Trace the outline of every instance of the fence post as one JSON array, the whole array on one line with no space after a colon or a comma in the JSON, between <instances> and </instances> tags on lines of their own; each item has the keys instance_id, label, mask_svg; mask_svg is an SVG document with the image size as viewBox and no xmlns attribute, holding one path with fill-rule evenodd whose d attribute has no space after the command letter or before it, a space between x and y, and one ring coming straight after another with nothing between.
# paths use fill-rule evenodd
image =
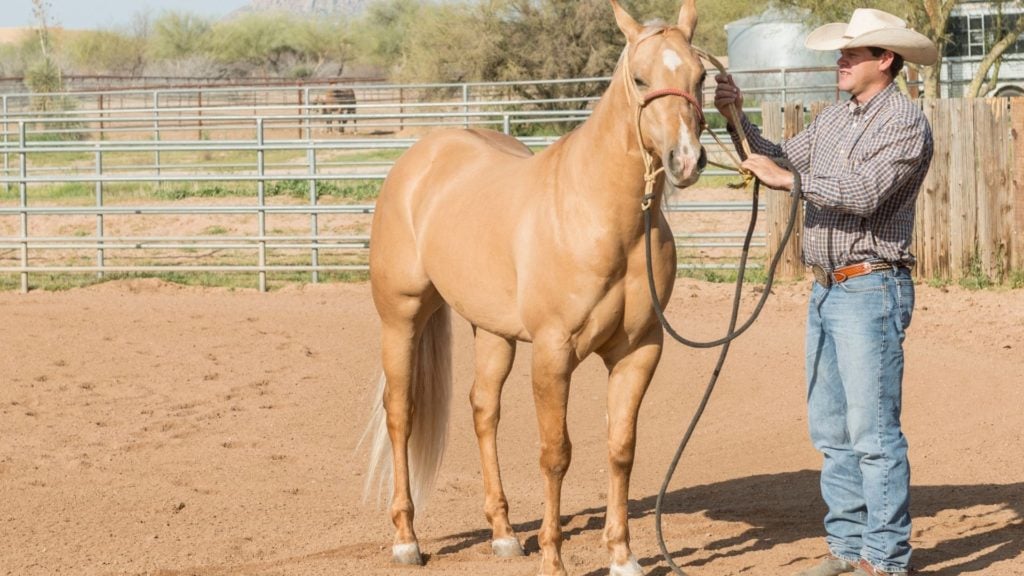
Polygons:
<instances>
[{"instance_id":1,"label":"fence post","mask_svg":"<svg viewBox=\"0 0 1024 576\"><path fill-rule=\"evenodd\" d=\"M264 118L256 118L257 142L257 170L259 177L257 182L258 220L258 284L260 293L266 292L266 225L265 180Z\"/></svg>"},{"instance_id":2,"label":"fence post","mask_svg":"<svg viewBox=\"0 0 1024 576\"><path fill-rule=\"evenodd\" d=\"M27 197L27 150L26 125L24 121L18 121L20 146L19 155L19 203L21 210L20 216L21 234L21 264L22 270L20 277L22 293L27 293L29 288L28 283L28 224Z\"/></svg>"},{"instance_id":3,"label":"fence post","mask_svg":"<svg viewBox=\"0 0 1024 576\"><path fill-rule=\"evenodd\" d=\"M159 176L161 171L160 165L161 163L159 143L160 139L159 103L159 91L153 91L153 98L154 132L155 151L154 154L156 176ZM157 186L159 187L161 183L158 179Z\"/></svg>"},{"instance_id":4,"label":"fence post","mask_svg":"<svg viewBox=\"0 0 1024 576\"><path fill-rule=\"evenodd\" d=\"M311 263L312 271L311 278L313 283L319 283L319 251L317 246L318 242L318 216L316 208L318 203L317 190L317 181L315 177L317 173L317 166L316 149L312 142L309 142L308 154L309 172L312 177L309 181L309 189L311 212L311 239L313 247L311 253Z\"/></svg>"},{"instance_id":5,"label":"fence post","mask_svg":"<svg viewBox=\"0 0 1024 576\"><path fill-rule=\"evenodd\" d=\"M102 141L104 139L105 127L105 111L104 94L100 93L98 97L99 130L98 139Z\"/></svg>"},{"instance_id":6,"label":"fence post","mask_svg":"<svg viewBox=\"0 0 1024 576\"><path fill-rule=\"evenodd\" d=\"M7 147L9 142L8 105L8 95L2 95L2 108L4 121L3 124L4 161L4 175L5 177L10 175L10 166L9 153ZM6 183L6 187L9 192L10 189L10 183Z\"/></svg>"},{"instance_id":7,"label":"fence post","mask_svg":"<svg viewBox=\"0 0 1024 576\"><path fill-rule=\"evenodd\" d=\"M762 104L763 127L765 136L774 141L790 137L803 129L803 107L801 103L785 104L766 102ZM779 249L789 218L794 200L789 194L768 191L765 199L766 207L766 242L768 258L772 257ZM776 271L776 277L780 279L795 280L803 278L806 272L801 260L801 246L803 211L798 208L797 217L789 243L784 249Z\"/></svg>"},{"instance_id":8,"label":"fence post","mask_svg":"<svg viewBox=\"0 0 1024 576\"><path fill-rule=\"evenodd\" d=\"M308 86L304 86L300 92L300 103L302 107L301 112L305 129L305 138L310 141L312 137L312 132L309 119L310 113L310 100L309 98L310 90ZM300 126L299 133L299 138L302 139L302 129Z\"/></svg>"},{"instance_id":9,"label":"fence post","mask_svg":"<svg viewBox=\"0 0 1024 576\"><path fill-rule=\"evenodd\" d=\"M469 127L469 84L462 84L462 97L463 105L464 127L467 128Z\"/></svg>"},{"instance_id":10,"label":"fence post","mask_svg":"<svg viewBox=\"0 0 1024 576\"><path fill-rule=\"evenodd\" d=\"M103 182L102 178L103 172L102 150L101 145L96 144L95 159L97 180L95 185L96 205L98 210L96 215L97 237L97 266L101 269L97 273L97 278L103 278L104 275L103 268L105 264L105 254L103 246L104 230L104 215L102 211L104 202L103 197Z\"/></svg>"}]
</instances>

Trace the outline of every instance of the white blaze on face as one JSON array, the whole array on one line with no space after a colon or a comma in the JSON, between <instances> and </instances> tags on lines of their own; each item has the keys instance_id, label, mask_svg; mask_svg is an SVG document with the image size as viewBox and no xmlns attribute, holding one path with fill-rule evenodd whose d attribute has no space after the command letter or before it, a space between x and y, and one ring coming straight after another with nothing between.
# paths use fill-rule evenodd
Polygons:
<instances>
[{"instance_id":1,"label":"white blaze on face","mask_svg":"<svg viewBox=\"0 0 1024 576\"><path fill-rule=\"evenodd\" d=\"M695 140L686 122L680 121L677 146L674 161L668 168L673 171L669 178L677 185L691 185L699 176L698 164L700 153L700 145Z\"/></svg>"},{"instance_id":2,"label":"white blaze on face","mask_svg":"<svg viewBox=\"0 0 1024 576\"><path fill-rule=\"evenodd\" d=\"M673 74L683 63L682 59L678 53L671 49L665 49L662 54L664 64Z\"/></svg>"}]
</instances>

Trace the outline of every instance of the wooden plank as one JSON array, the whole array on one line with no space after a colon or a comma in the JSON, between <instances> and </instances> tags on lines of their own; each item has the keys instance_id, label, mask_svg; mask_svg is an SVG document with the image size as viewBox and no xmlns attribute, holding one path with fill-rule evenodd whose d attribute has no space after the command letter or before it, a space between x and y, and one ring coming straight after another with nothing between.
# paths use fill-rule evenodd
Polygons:
<instances>
[{"instance_id":1,"label":"wooden plank","mask_svg":"<svg viewBox=\"0 0 1024 576\"><path fill-rule=\"evenodd\" d=\"M994 140L996 119L987 99L979 99L971 101L974 127L979 136L975 139L976 153L975 158L978 162L974 165L976 176L976 202L975 211L977 238L976 256L978 260L973 265L988 278L995 278L996 258L996 244L993 217L993 211L998 183L991 176L999 171L995 169L999 146ZM979 170L983 163L986 169Z\"/></svg>"},{"instance_id":2,"label":"wooden plank","mask_svg":"<svg viewBox=\"0 0 1024 576\"><path fill-rule=\"evenodd\" d=\"M918 197L916 209L914 243L912 251L919 260L914 274L918 279L949 278L948 210L949 196L949 100L931 99L923 103L923 110L932 128L934 144L934 151L930 168Z\"/></svg>"},{"instance_id":3,"label":"wooden plank","mask_svg":"<svg viewBox=\"0 0 1024 576\"><path fill-rule=\"evenodd\" d=\"M987 149L979 154L979 171L985 183L986 198L982 199L979 192L979 240L983 253L987 252L991 261L986 267L986 273L992 278L1001 282L1007 279L1011 266L1010 257L1012 241L1013 194L1012 179L1012 142L1010 136L1009 102L1007 98L990 98L985 103L989 120L988 132L983 139ZM985 234L980 234L984 224Z\"/></svg>"},{"instance_id":4,"label":"wooden plank","mask_svg":"<svg viewBox=\"0 0 1024 576\"><path fill-rule=\"evenodd\" d=\"M1024 272L1024 98L1012 98L1010 112L1011 118L1011 129L1009 133L1012 145L1011 159L1012 163L1012 205L1013 213L1010 217L1012 227L1011 255L1010 259L1012 269Z\"/></svg>"},{"instance_id":5,"label":"wooden plank","mask_svg":"<svg viewBox=\"0 0 1024 576\"><path fill-rule=\"evenodd\" d=\"M958 99L950 102L950 128L948 134L950 148L949 175L949 219L950 269L951 279L956 280L963 278L968 272L974 260L976 249L976 204L977 200L975 180L976 158L972 100Z\"/></svg>"}]
</instances>

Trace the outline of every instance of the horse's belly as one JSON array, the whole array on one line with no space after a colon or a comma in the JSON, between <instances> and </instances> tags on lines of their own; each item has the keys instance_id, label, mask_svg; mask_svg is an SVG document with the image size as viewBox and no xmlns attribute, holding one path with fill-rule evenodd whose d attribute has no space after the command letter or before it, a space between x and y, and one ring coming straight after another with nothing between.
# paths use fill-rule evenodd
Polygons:
<instances>
[{"instance_id":1,"label":"horse's belly","mask_svg":"<svg viewBox=\"0 0 1024 576\"><path fill-rule=\"evenodd\" d=\"M487 331L504 337L525 340L529 339L519 314L515 288L515 272L496 269L493 262L475 261L471 258L462 260L456 266L451 262L433 266L429 262L425 263L431 281L442 297L456 312L472 324Z\"/></svg>"}]
</instances>

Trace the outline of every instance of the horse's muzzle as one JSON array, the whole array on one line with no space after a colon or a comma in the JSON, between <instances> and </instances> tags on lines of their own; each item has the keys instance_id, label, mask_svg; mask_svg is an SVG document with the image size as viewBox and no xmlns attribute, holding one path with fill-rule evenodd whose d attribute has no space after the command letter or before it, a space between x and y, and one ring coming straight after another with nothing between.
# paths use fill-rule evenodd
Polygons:
<instances>
[{"instance_id":1,"label":"horse's muzzle","mask_svg":"<svg viewBox=\"0 0 1024 576\"><path fill-rule=\"evenodd\" d=\"M684 188L695 183L707 165L707 155L703 146L699 146L697 155L689 154L681 154L675 149L669 150L663 163L668 180L675 188Z\"/></svg>"}]
</instances>

